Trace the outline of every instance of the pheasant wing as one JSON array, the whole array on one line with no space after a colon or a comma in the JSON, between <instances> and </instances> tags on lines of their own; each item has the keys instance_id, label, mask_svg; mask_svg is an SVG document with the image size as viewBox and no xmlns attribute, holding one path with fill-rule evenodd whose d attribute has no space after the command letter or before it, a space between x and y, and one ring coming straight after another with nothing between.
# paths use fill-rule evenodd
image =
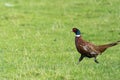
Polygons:
<instances>
[{"instance_id":1,"label":"pheasant wing","mask_svg":"<svg viewBox=\"0 0 120 80\"><path fill-rule=\"evenodd\" d=\"M82 46L81 44L81 46L85 51L90 53L91 54L96 54L101 53L95 49L92 45L87 44L87 45Z\"/></svg>"}]
</instances>

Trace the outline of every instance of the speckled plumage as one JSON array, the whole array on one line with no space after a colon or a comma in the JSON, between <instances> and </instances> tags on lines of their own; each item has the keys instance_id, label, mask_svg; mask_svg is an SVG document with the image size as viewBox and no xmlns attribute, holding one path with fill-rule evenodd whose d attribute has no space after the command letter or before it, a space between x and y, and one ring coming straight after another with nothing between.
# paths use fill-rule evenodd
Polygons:
<instances>
[{"instance_id":1,"label":"speckled plumage","mask_svg":"<svg viewBox=\"0 0 120 80\"><path fill-rule=\"evenodd\" d=\"M83 40L79 29L75 28L72 29L72 30L76 35L80 35L78 36L76 36L75 39L75 45L77 50L81 55L79 59L79 62L83 60L84 57L93 58L94 58L94 60L97 64L98 62L96 58L98 55L103 53L107 48L117 45L120 41L115 42L113 43L102 45L100 45L98 46L84 40Z\"/></svg>"}]
</instances>

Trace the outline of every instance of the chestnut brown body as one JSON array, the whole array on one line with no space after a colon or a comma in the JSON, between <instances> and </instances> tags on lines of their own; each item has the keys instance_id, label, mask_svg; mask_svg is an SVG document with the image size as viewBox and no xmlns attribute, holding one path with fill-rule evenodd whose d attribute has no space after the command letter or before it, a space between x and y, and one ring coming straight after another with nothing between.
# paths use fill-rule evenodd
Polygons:
<instances>
[{"instance_id":1,"label":"chestnut brown body","mask_svg":"<svg viewBox=\"0 0 120 80\"><path fill-rule=\"evenodd\" d=\"M102 45L98 45L98 46L84 40L83 41L81 34L80 36L80 32L77 28L73 28L73 32L76 34L75 41L75 45L77 50L81 55L79 59L79 62L83 60L84 57L93 58L94 58L94 60L97 64L98 62L96 58L96 57L104 52L107 48L117 45L119 42L120 44L120 41L115 42L113 43Z\"/></svg>"}]
</instances>

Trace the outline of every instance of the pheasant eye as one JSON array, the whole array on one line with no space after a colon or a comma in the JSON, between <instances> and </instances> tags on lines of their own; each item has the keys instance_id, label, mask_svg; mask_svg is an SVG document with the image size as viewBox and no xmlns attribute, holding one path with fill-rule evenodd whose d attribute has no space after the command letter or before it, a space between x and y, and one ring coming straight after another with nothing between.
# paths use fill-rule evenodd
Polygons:
<instances>
[{"instance_id":1,"label":"pheasant eye","mask_svg":"<svg viewBox=\"0 0 120 80\"><path fill-rule=\"evenodd\" d=\"M74 27L73 30L73 32L76 32L77 31Z\"/></svg>"}]
</instances>

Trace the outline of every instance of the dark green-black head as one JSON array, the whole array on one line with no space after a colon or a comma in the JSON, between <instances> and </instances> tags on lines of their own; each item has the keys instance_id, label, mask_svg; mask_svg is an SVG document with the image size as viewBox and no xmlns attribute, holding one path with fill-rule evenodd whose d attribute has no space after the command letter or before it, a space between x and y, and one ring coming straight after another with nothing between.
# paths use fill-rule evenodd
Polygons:
<instances>
[{"instance_id":1,"label":"dark green-black head","mask_svg":"<svg viewBox=\"0 0 120 80\"><path fill-rule=\"evenodd\" d=\"M72 30L76 35L80 35L81 33L79 29L75 28L72 29Z\"/></svg>"}]
</instances>

